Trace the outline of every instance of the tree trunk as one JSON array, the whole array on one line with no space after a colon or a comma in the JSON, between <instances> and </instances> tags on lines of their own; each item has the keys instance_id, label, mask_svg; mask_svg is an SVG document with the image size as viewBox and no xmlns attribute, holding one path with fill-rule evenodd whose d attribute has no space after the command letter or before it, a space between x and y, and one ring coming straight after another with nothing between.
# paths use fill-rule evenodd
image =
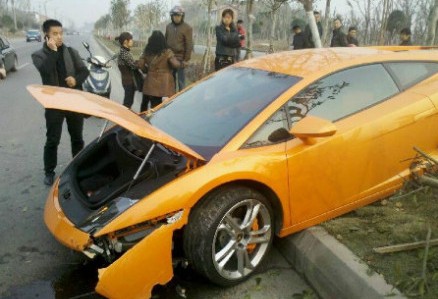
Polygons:
<instances>
[{"instance_id":1,"label":"tree trunk","mask_svg":"<svg viewBox=\"0 0 438 299\"><path fill-rule=\"evenodd\" d=\"M307 15L312 36L315 47L316 48L322 48L321 38L319 34L318 28L316 22L313 11L313 0L299 0L303 5Z\"/></svg>"},{"instance_id":2,"label":"tree trunk","mask_svg":"<svg viewBox=\"0 0 438 299\"><path fill-rule=\"evenodd\" d=\"M438 18L438 0L435 0L432 8L429 15L428 19L428 23L427 27L428 27L426 43L428 45L433 45L435 40L436 34L436 30Z\"/></svg>"},{"instance_id":3,"label":"tree trunk","mask_svg":"<svg viewBox=\"0 0 438 299\"><path fill-rule=\"evenodd\" d=\"M252 49L253 33L253 23L254 19L253 12L254 4L254 0L247 0L246 7L246 11L248 23L247 30L246 41L246 45L247 49L246 52L244 60L245 59L249 59L253 57Z\"/></svg>"},{"instance_id":4,"label":"tree trunk","mask_svg":"<svg viewBox=\"0 0 438 299\"><path fill-rule=\"evenodd\" d=\"M384 45L385 43L385 34L387 26L387 23L391 8L391 4L392 0L383 0L383 4L382 17L380 29L379 34L379 43L380 45Z\"/></svg>"},{"instance_id":5,"label":"tree trunk","mask_svg":"<svg viewBox=\"0 0 438 299\"><path fill-rule=\"evenodd\" d=\"M330 12L331 0L326 0L326 4L324 18L324 22L323 26L324 30L323 34L322 41L321 43L325 45L328 44L329 33L330 29Z\"/></svg>"},{"instance_id":6,"label":"tree trunk","mask_svg":"<svg viewBox=\"0 0 438 299\"><path fill-rule=\"evenodd\" d=\"M13 15L14 27L16 31L17 29L17 22L16 13L15 4L15 0L11 0L12 9Z\"/></svg>"},{"instance_id":7,"label":"tree trunk","mask_svg":"<svg viewBox=\"0 0 438 299\"><path fill-rule=\"evenodd\" d=\"M277 20L278 12L277 10L271 10L270 14L271 18L271 22L269 40L269 46L268 53L274 53L274 47L273 42L275 39L275 32Z\"/></svg>"},{"instance_id":8,"label":"tree trunk","mask_svg":"<svg viewBox=\"0 0 438 299\"><path fill-rule=\"evenodd\" d=\"M202 62L203 62L203 76L207 75L210 70L211 47L212 43L212 39L211 18L211 13L213 4L213 0L208 0L208 11L207 32L207 43Z\"/></svg>"}]
</instances>

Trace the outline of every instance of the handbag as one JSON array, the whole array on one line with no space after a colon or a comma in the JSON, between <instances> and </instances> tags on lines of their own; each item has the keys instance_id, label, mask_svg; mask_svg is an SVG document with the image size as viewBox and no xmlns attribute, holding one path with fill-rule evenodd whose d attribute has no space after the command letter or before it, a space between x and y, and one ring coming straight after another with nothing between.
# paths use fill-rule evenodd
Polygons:
<instances>
[{"instance_id":1,"label":"handbag","mask_svg":"<svg viewBox=\"0 0 438 299\"><path fill-rule=\"evenodd\" d=\"M133 73L134 83L137 91L142 92L143 88L144 81L144 77L143 73L139 70L134 70Z\"/></svg>"}]
</instances>

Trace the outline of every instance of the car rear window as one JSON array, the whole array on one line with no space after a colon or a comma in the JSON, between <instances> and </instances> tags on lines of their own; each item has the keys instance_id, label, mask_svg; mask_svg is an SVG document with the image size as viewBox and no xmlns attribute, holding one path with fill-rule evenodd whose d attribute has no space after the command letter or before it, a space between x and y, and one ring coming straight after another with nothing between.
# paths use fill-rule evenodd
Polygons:
<instances>
[{"instance_id":1,"label":"car rear window","mask_svg":"<svg viewBox=\"0 0 438 299\"><path fill-rule=\"evenodd\" d=\"M301 78L267 71L235 67L230 67L220 72L217 72L207 79L187 90L152 115L149 119L150 123L187 145L208 159L221 149L227 142L261 111L292 86L302 79Z\"/></svg>"},{"instance_id":2,"label":"car rear window","mask_svg":"<svg viewBox=\"0 0 438 299\"><path fill-rule=\"evenodd\" d=\"M400 87L404 90L429 77L438 72L438 63L428 62L397 62L393 63L389 63L385 64L397 81Z\"/></svg>"}]
</instances>

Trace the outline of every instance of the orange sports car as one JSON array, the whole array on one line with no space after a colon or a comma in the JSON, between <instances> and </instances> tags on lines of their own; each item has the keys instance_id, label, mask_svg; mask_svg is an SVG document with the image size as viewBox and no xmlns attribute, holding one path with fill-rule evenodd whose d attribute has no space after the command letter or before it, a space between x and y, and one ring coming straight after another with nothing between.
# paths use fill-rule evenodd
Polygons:
<instances>
[{"instance_id":1,"label":"orange sports car","mask_svg":"<svg viewBox=\"0 0 438 299\"><path fill-rule=\"evenodd\" d=\"M173 275L173 266L179 261L188 261L194 269L216 284L226 286L236 284L248 278L263 261L270 249L274 235L282 237L345 213L394 193L410 175L414 146L418 146L434 157L438 157L438 51L409 48L338 48L285 52L242 62L215 73L173 97L154 110L138 115L123 106L94 95L75 90L46 86L31 85L27 89L45 108L67 110L103 118L115 124L79 153L56 181L50 192L45 209L45 221L49 229L60 242L90 257L103 256L109 265L99 271L98 293L111 298L147 298L155 285L168 283Z\"/></svg>"}]
</instances>

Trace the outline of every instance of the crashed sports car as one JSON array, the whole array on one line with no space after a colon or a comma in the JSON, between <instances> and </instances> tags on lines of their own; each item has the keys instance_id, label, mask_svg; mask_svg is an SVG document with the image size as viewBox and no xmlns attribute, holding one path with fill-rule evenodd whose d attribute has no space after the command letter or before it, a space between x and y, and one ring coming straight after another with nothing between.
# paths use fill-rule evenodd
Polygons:
<instances>
[{"instance_id":1,"label":"crashed sports car","mask_svg":"<svg viewBox=\"0 0 438 299\"><path fill-rule=\"evenodd\" d=\"M108 263L108 267L99 270L98 293L111 298L149 298L154 285L169 283L173 275L173 266L180 261L188 262L194 269L214 283L223 286L234 285L246 279L257 269L269 252L274 236L283 237L373 202L396 192L412 174L413 147L417 146L432 157L438 158L438 51L409 47L383 48L335 48L284 52L242 62L213 74L166 101L161 106L139 115L118 104L95 95L75 90L46 86L30 85L27 89L44 107L72 111L102 118L114 123L74 158L52 187L45 208L45 221L50 231L61 243L90 257L103 256Z\"/></svg>"}]
</instances>

